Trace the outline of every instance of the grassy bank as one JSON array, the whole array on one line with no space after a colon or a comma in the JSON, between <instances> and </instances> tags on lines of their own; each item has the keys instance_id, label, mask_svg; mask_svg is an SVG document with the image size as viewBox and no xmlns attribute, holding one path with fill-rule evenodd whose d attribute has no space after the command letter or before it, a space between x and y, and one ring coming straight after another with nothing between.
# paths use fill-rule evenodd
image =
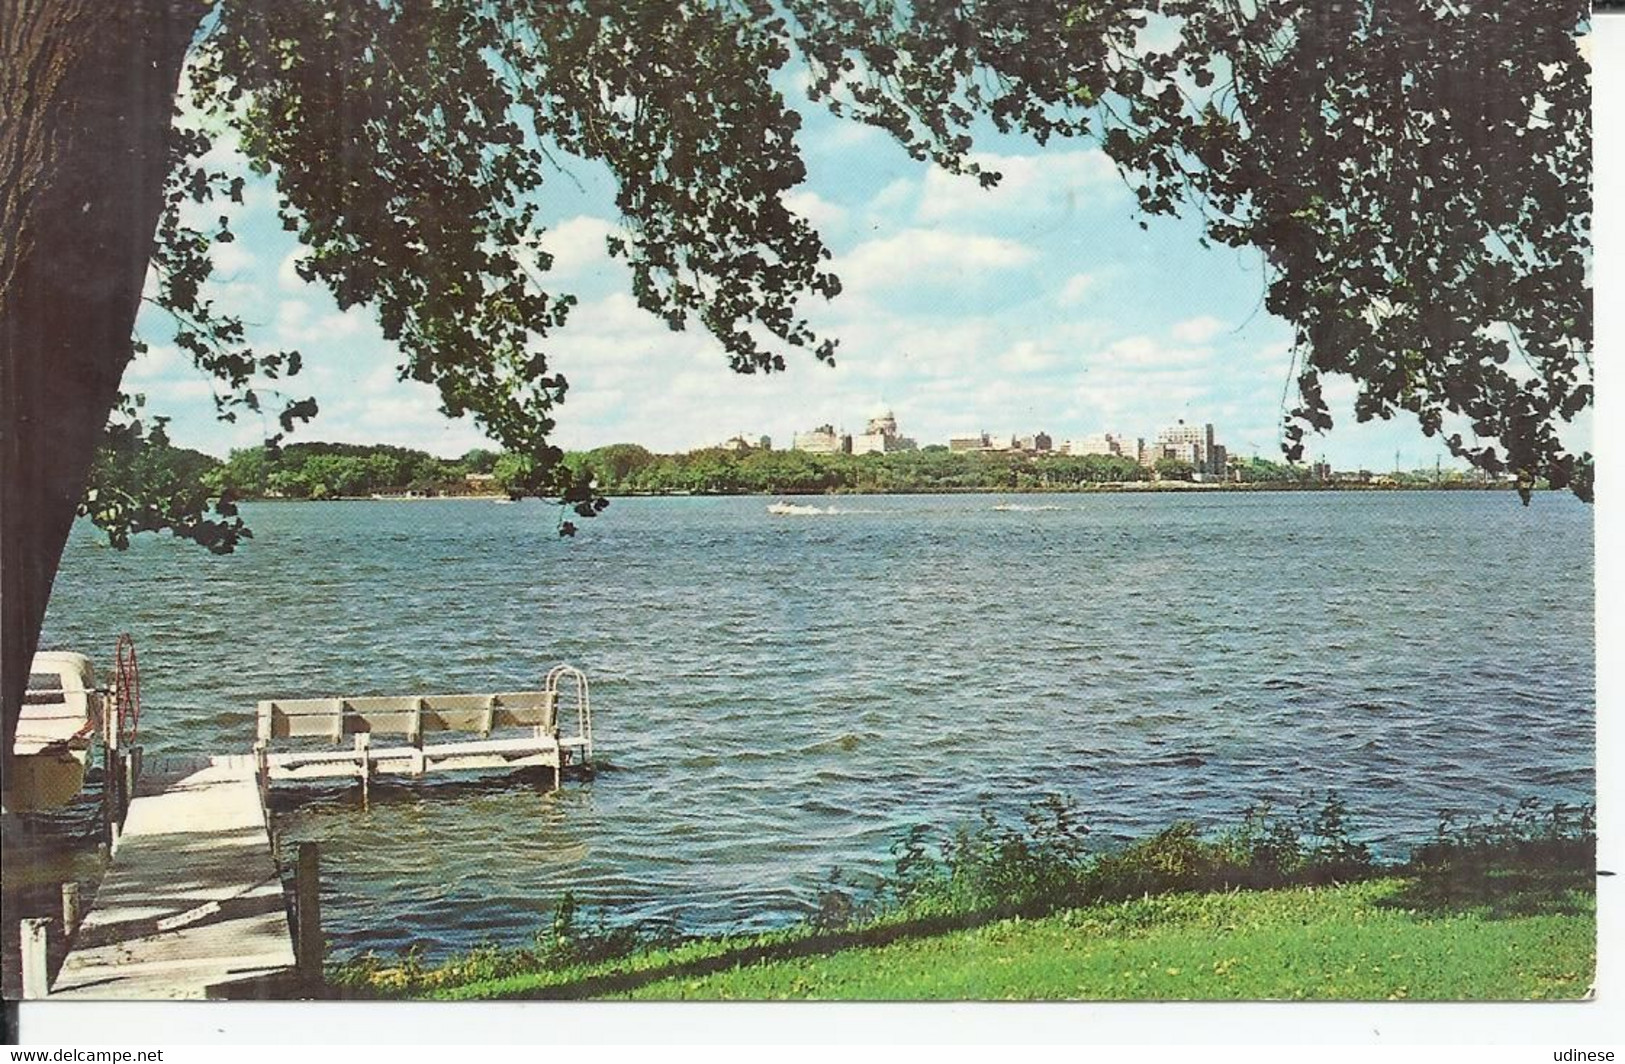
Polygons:
<instances>
[{"instance_id":1,"label":"grassy bank","mask_svg":"<svg viewBox=\"0 0 1625 1064\"><path fill-rule=\"evenodd\" d=\"M1515 1000L1576 998L1586 994L1595 970L1594 845L1589 812L1556 805L1546 814L1530 803L1482 822L1441 826L1440 837L1418 845L1404 865L1381 865L1350 837L1346 809L1332 799L1293 818L1251 810L1239 827L1209 839L1184 823L1117 850L1090 854L1068 806L1041 802L1019 826L987 822L933 841L920 828L897 843L895 874L861 899L832 885L807 923L768 934L683 940L588 922L567 898L530 950L484 949L438 966L366 958L333 971L334 989L343 995L456 999L569 998L664 1000L1055 1000Z\"/></svg>"},{"instance_id":2,"label":"grassy bank","mask_svg":"<svg viewBox=\"0 0 1625 1064\"><path fill-rule=\"evenodd\" d=\"M1580 997L1594 972L1595 918L1584 902L1568 913L1496 920L1477 914L1425 915L1393 904L1405 889L1402 881L1386 880L1348 886L1221 894L1173 895L1078 909L1037 920L1012 919L945 935L754 965L695 979L668 976L630 992L640 999L1087 999L1120 1000L1205 999L1535 999Z\"/></svg>"},{"instance_id":3,"label":"grassy bank","mask_svg":"<svg viewBox=\"0 0 1625 1064\"><path fill-rule=\"evenodd\" d=\"M1011 917L953 930L928 920L883 921L858 931L834 933L805 929L752 938L703 940L598 964L487 977L423 990L419 996L454 1000L565 998L656 1000L1250 1000L1568 1000L1585 995L1594 975L1596 942L1593 898L1579 891L1554 900L1551 911L1512 916L1478 908L1438 911L1413 907L1414 881L1390 878L1342 886L1160 896L1088 906L1036 919Z\"/></svg>"}]
</instances>

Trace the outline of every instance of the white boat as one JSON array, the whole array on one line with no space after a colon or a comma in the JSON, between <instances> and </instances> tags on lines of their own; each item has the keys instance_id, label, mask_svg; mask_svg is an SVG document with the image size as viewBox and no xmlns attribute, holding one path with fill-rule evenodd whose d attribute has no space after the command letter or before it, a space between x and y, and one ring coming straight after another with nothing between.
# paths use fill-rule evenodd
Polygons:
<instances>
[{"instance_id":1,"label":"white boat","mask_svg":"<svg viewBox=\"0 0 1625 1064\"><path fill-rule=\"evenodd\" d=\"M71 652L47 651L35 654L14 745L14 755L3 803L7 813L28 813L59 808L68 804L83 787L89 752L102 732L104 713L103 695L96 688L94 667L87 656Z\"/></svg>"},{"instance_id":2,"label":"white boat","mask_svg":"<svg viewBox=\"0 0 1625 1064\"><path fill-rule=\"evenodd\" d=\"M816 506L793 504L781 500L771 504L767 508L768 513L774 515L818 515L828 512Z\"/></svg>"},{"instance_id":3,"label":"white boat","mask_svg":"<svg viewBox=\"0 0 1625 1064\"><path fill-rule=\"evenodd\" d=\"M993 511L1006 512L1036 512L1059 511L1061 506L1049 504L1039 505L1034 505L1001 501L992 507Z\"/></svg>"}]
</instances>

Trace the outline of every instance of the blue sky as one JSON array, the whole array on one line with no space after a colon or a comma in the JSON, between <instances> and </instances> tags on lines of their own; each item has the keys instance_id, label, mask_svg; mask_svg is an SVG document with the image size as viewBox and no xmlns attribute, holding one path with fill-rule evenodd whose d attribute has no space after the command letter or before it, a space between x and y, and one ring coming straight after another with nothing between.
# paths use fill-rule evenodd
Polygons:
<instances>
[{"instance_id":1,"label":"blue sky","mask_svg":"<svg viewBox=\"0 0 1625 1064\"><path fill-rule=\"evenodd\" d=\"M788 201L824 235L845 289L838 299L804 307L821 332L842 341L835 369L796 355L784 374L741 376L730 372L719 346L699 328L675 334L633 303L624 265L608 258L604 240L617 226L609 176L590 164L571 164L542 191L555 266L545 278L552 291L576 293L581 304L545 348L572 384L554 438L570 449L627 441L670 452L714 444L736 433L770 436L782 448L794 432L827 422L856 431L881 407L894 411L903 432L925 444L965 432L1048 433L1058 441L1103 431L1146 437L1178 419L1211 422L1232 453L1277 458L1283 400L1291 380L1290 330L1262 309L1265 281L1257 252L1200 248L1194 221L1155 218L1141 231L1131 193L1106 158L1087 143L1052 143L1046 150L1020 138L989 136L980 142L983 163L1006 176L994 191L911 159L884 134L807 107L801 142L810 176ZM450 456L487 443L471 420L451 422L438 413L432 388L396 379L397 356L364 308L340 313L324 289L301 282L292 267L300 249L274 216L274 190L264 181L253 183L234 223L240 239L216 248L216 299L245 318L256 345L295 347L305 355L305 372L283 385L291 396L315 395L322 413L294 438L399 444ZM148 308L137 328L153 347L126 374L126 389L147 394L151 412L170 415L175 442L217 454L259 442L275 425L249 417L233 425L214 420L210 384L169 343L163 314ZM1359 426L1350 414L1353 384L1335 379L1327 390L1338 427L1309 448L1338 467L1386 468L1455 463L1408 418Z\"/></svg>"}]
</instances>

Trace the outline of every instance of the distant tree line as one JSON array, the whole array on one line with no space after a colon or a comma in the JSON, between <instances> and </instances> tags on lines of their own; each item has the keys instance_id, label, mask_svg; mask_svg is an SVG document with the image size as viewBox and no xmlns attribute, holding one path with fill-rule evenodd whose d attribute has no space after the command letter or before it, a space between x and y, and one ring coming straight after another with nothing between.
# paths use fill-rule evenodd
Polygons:
<instances>
[{"instance_id":1,"label":"distant tree line","mask_svg":"<svg viewBox=\"0 0 1625 1064\"><path fill-rule=\"evenodd\" d=\"M1133 482L1194 480L1196 471L1188 462L1165 458L1149 468L1122 456L1033 455L1016 452L953 452L940 445L890 454L824 455L798 451L703 449L681 454L657 454L639 445L622 443L564 455L564 464L604 495L1021 492L1085 490L1094 486ZM332 499L408 493L435 495L498 493L516 496L534 492L535 467L520 455L474 448L455 460L396 446L304 442L274 449L259 447L234 450L224 462L199 452L166 445L142 450L109 479L127 480L140 490L129 495L190 493L232 499ZM1307 487L1317 484L1309 467L1254 458L1233 458L1226 479L1244 484ZM1383 474L1383 480L1402 486L1469 486L1460 471ZM101 506L124 505L123 497L103 494Z\"/></svg>"},{"instance_id":2,"label":"distant tree line","mask_svg":"<svg viewBox=\"0 0 1625 1064\"><path fill-rule=\"evenodd\" d=\"M589 451L568 453L564 461L575 470L592 476L597 491L610 495L687 493L710 494L914 493L973 491L1062 491L1133 482L1195 480L1197 471L1189 462L1164 457L1148 469L1128 457L1101 455L1026 454L1018 452L953 452L941 445L890 454L825 455L796 451L704 449L681 454L660 455L634 444L617 444ZM1245 484L1313 487L1317 482L1310 466L1251 458L1232 458L1225 479ZM1460 471L1418 471L1387 476L1400 486L1468 485Z\"/></svg>"},{"instance_id":3,"label":"distant tree line","mask_svg":"<svg viewBox=\"0 0 1625 1064\"><path fill-rule=\"evenodd\" d=\"M954 453L939 445L913 451L860 455L826 455L797 451L702 449L685 454L659 455L635 445L621 444L566 456L566 462L590 471L599 491L609 494L724 494L897 493L1066 490L1090 484L1152 479L1152 472L1127 459L1111 456L1029 456L1016 453Z\"/></svg>"},{"instance_id":4,"label":"distant tree line","mask_svg":"<svg viewBox=\"0 0 1625 1064\"><path fill-rule=\"evenodd\" d=\"M239 498L325 499L411 492L426 494L459 494L470 492L469 474L491 474L503 457L492 450L474 449L456 459L443 459L422 451L386 445L360 445L311 442L273 449L258 447L234 450L227 459L204 475L215 488Z\"/></svg>"}]
</instances>

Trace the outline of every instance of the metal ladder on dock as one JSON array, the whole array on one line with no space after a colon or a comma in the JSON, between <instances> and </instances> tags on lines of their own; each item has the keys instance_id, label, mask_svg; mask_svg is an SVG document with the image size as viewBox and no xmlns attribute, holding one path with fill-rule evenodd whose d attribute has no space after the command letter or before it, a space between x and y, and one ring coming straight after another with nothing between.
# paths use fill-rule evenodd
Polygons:
<instances>
[{"instance_id":1,"label":"metal ladder on dock","mask_svg":"<svg viewBox=\"0 0 1625 1064\"><path fill-rule=\"evenodd\" d=\"M574 739L560 739L561 746L575 746L580 752L579 764L585 766L590 765L592 758L592 725L589 686L586 676L580 669L564 663L553 667L547 675L544 688L553 698L555 707L560 706L559 697L561 684L570 683L574 690L574 705L577 721L577 731ZM555 718L559 715L556 707Z\"/></svg>"}]
</instances>

